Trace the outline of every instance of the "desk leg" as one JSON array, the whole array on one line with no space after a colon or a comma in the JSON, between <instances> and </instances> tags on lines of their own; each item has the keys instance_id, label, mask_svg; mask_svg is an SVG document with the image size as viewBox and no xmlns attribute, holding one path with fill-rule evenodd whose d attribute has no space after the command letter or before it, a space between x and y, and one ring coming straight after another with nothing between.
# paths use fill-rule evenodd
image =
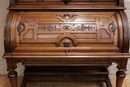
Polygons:
<instances>
[{"instance_id":1,"label":"desk leg","mask_svg":"<svg viewBox=\"0 0 130 87\"><path fill-rule=\"evenodd\" d=\"M117 78L116 83L116 87L122 87L123 82L125 77L126 77L126 75L124 71L118 71L116 74Z\"/></svg>"},{"instance_id":2,"label":"desk leg","mask_svg":"<svg viewBox=\"0 0 130 87\"><path fill-rule=\"evenodd\" d=\"M116 83L116 87L122 87L124 79L126 76L125 70L126 72L127 63L128 59L126 59L122 58L119 63L118 66L119 71L117 71L116 76L117 76Z\"/></svg>"},{"instance_id":3,"label":"desk leg","mask_svg":"<svg viewBox=\"0 0 130 87\"><path fill-rule=\"evenodd\" d=\"M17 72L15 71L16 67L16 64L14 60L12 59L6 59L7 65L7 71L9 72L8 75L9 80L10 78L11 87L17 87Z\"/></svg>"},{"instance_id":4,"label":"desk leg","mask_svg":"<svg viewBox=\"0 0 130 87\"><path fill-rule=\"evenodd\" d=\"M11 87L17 87L17 72L13 71L10 71L8 74L8 78L10 79Z\"/></svg>"}]
</instances>

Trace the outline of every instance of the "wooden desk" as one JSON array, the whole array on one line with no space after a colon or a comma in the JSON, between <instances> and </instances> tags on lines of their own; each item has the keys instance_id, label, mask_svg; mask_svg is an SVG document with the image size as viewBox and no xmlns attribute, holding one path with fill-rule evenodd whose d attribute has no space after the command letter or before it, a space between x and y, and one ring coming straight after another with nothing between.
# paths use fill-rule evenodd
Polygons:
<instances>
[{"instance_id":1,"label":"wooden desk","mask_svg":"<svg viewBox=\"0 0 130 87\"><path fill-rule=\"evenodd\" d=\"M50 1L44 0L45 1L39 0L10 0L10 5L8 9L10 10L7 16L6 22L4 30L4 38L5 52L3 56L7 61L7 71L9 71L8 76L10 80L12 87L17 87L17 74L15 70L17 66L15 65L20 62L26 67L24 81L22 87L24 87L27 79L32 80L28 77L31 75L35 77L38 73L37 68L45 70L44 68L53 72L53 76L62 70L62 71L66 70L66 72L59 73L59 75L63 75L58 79L65 77L70 77L62 81L73 81L72 77L75 78L75 81L87 81L87 77L88 75L97 77L96 69L100 75L99 79L104 78L101 80L106 82L108 87L111 87L111 84L109 80L108 75L107 67L113 62L117 63L117 67L119 70L116 75L117 76L116 87L122 87L122 84L125 77L125 73L127 64L127 61L130 56L129 51L129 32L128 21L126 15L124 11L124 4L123 0L96 0L98 1L92 0L85 0L79 1L81 0L48 0ZM44 78L47 74L40 72ZM94 75L91 73L86 73L93 70ZM55 73L52 67L54 67L57 71ZM46 78L48 82L50 77ZM71 73L67 74L72 69ZM81 77L86 77L82 80ZM80 71L81 76L78 74ZM78 70L75 71L76 67ZM36 70L37 72L32 72ZM32 74L27 74L31 72ZM52 78L50 81L54 80ZM30 69L30 72L27 70ZM42 79L40 80L46 80Z\"/></svg>"}]
</instances>

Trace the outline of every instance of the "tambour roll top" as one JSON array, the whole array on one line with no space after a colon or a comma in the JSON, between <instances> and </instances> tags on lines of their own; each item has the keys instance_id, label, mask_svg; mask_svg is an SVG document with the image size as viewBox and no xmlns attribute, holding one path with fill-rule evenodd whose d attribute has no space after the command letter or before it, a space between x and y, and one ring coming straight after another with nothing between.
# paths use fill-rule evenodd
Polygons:
<instances>
[{"instance_id":1,"label":"tambour roll top","mask_svg":"<svg viewBox=\"0 0 130 87\"><path fill-rule=\"evenodd\" d=\"M5 47L6 53L41 53L49 55L75 55L89 53L100 53L104 52L109 53L120 53L124 52L124 53L128 52L128 24L126 16L123 10L124 8L123 3L124 5L123 0L16 0L11 0L10 5L8 9L10 10L9 14L7 17L7 25L5 28ZM125 23L126 25L123 24Z\"/></svg>"}]
</instances>

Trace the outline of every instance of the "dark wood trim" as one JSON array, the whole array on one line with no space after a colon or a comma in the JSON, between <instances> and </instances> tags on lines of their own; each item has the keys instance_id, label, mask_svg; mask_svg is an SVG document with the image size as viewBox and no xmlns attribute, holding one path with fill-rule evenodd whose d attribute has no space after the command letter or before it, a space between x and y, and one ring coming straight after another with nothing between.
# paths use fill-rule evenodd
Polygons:
<instances>
[{"instance_id":1,"label":"dark wood trim","mask_svg":"<svg viewBox=\"0 0 130 87\"><path fill-rule=\"evenodd\" d=\"M4 29L4 43L5 53L9 53L12 52L11 47L11 30L10 32L12 18L15 12L13 11L9 11L8 15L7 16L6 20L5 24L6 22Z\"/></svg>"},{"instance_id":2,"label":"dark wood trim","mask_svg":"<svg viewBox=\"0 0 130 87\"><path fill-rule=\"evenodd\" d=\"M129 53L129 25L127 16L125 12L123 11L125 10L119 10L120 16L121 14L122 21L123 25L122 23L123 27L123 34L124 32L123 36L124 34L123 38L124 42L123 40L123 48L122 52L125 53Z\"/></svg>"}]
</instances>

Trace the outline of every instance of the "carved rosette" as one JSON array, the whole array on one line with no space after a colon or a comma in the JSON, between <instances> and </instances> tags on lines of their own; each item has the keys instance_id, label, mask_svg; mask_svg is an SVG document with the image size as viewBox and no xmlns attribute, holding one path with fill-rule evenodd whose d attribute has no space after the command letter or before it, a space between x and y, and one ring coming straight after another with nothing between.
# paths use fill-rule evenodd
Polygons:
<instances>
[{"instance_id":1,"label":"carved rosette","mask_svg":"<svg viewBox=\"0 0 130 87\"><path fill-rule=\"evenodd\" d=\"M24 23L20 22L18 26L17 27L17 31L19 32L19 36L21 32L25 30L25 26Z\"/></svg>"},{"instance_id":2,"label":"carved rosette","mask_svg":"<svg viewBox=\"0 0 130 87\"><path fill-rule=\"evenodd\" d=\"M109 30L114 33L115 36L115 32L117 28L115 24L113 23L115 22L113 22L109 24Z\"/></svg>"}]
</instances>

